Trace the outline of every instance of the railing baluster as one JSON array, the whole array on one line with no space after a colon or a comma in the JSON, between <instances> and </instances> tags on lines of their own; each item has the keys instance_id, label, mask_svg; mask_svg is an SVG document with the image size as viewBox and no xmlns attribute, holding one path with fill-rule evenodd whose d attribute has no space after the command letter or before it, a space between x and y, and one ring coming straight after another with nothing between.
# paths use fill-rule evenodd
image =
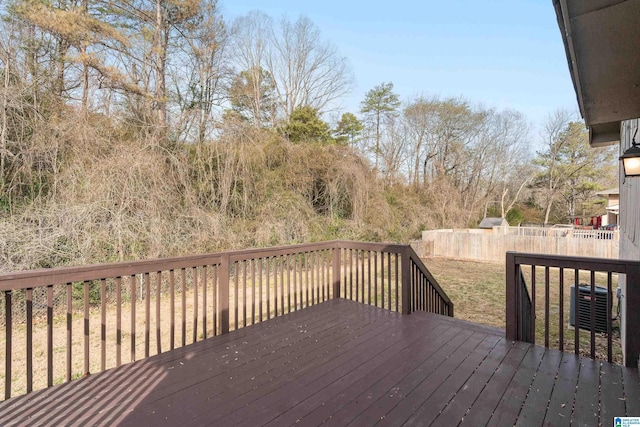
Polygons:
<instances>
[{"instance_id":1,"label":"railing baluster","mask_svg":"<svg viewBox=\"0 0 640 427\"><path fill-rule=\"evenodd\" d=\"M596 344L595 339L595 329L596 325L595 320L595 305L596 301L595 286L595 271L592 270L590 273L590 327L590 350L591 358L595 359Z\"/></svg>"},{"instance_id":2,"label":"railing baluster","mask_svg":"<svg viewBox=\"0 0 640 427\"><path fill-rule=\"evenodd\" d=\"M233 281L234 285L234 330L237 330L239 327L239 283L240 277L239 279L240 273L239 262L237 261L232 264L232 268L234 279Z\"/></svg>"},{"instance_id":3,"label":"railing baluster","mask_svg":"<svg viewBox=\"0 0 640 427\"><path fill-rule=\"evenodd\" d=\"M399 274L398 255L397 251L394 255L395 260L396 264L396 311L400 313L400 283L398 279L400 275Z\"/></svg>"},{"instance_id":4,"label":"railing baluster","mask_svg":"<svg viewBox=\"0 0 640 427\"><path fill-rule=\"evenodd\" d=\"M322 302L326 301L326 281L325 277L326 261L326 250L322 250L318 252L318 278L319 286L318 290L319 294L319 301Z\"/></svg>"},{"instance_id":5,"label":"railing baluster","mask_svg":"<svg viewBox=\"0 0 640 427\"><path fill-rule=\"evenodd\" d=\"M612 283L612 273L608 271L607 278L607 361L611 364L613 358L612 355L612 306L613 302Z\"/></svg>"},{"instance_id":6,"label":"railing baluster","mask_svg":"<svg viewBox=\"0 0 640 427\"><path fill-rule=\"evenodd\" d=\"M186 269L181 267L181 333L182 331L181 338L181 343L183 347L186 345Z\"/></svg>"},{"instance_id":7,"label":"railing baluster","mask_svg":"<svg viewBox=\"0 0 640 427\"><path fill-rule=\"evenodd\" d=\"M266 280L266 317L268 321L271 317L270 308L270 290L271 286L270 273L270 257L266 257L265 259L266 263L265 266L266 272L265 270Z\"/></svg>"},{"instance_id":8,"label":"railing baluster","mask_svg":"<svg viewBox=\"0 0 640 427\"><path fill-rule=\"evenodd\" d=\"M29 287L26 291L26 298L25 296L26 304L26 390L29 394L33 389L33 315L33 289Z\"/></svg>"},{"instance_id":9,"label":"railing baluster","mask_svg":"<svg viewBox=\"0 0 640 427\"><path fill-rule=\"evenodd\" d=\"M136 292L136 288L137 284L136 281L137 275L130 275L131 309L131 346L130 351L131 357L131 361L136 361L136 307L137 303Z\"/></svg>"},{"instance_id":10,"label":"railing baluster","mask_svg":"<svg viewBox=\"0 0 640 427\"><path fill-rule=\"evenodd\" d=\"M559 349L561 352L564 351L564 268L560 268L559 273L560 290L559 295Z\"/></svg>"},{"instance_id":11,"label":"railing baluster","mask_svg":"<svg viewBox=\"0 0 640 427\"><path fill-rule=\"evenodd\" d=\"M367 302L370 306L371 303L371 250L367 251Z\"/></svg>"},{"instance_id":12,"label":"railing baluster","mask_svg":"<svg viewBox=\"0 0 640 427\"><path fill-rule=\"evenodd\" d=\"M366 278L365 271L366 273L365 264L365 252L367 251L361 250L360 253L360 268L361 274L360 272L361 284L361 300L360 300L362 303L366 303L365 280L365 276Z\"/></svg>"},{"instance_id":13,"label":"railing baluster","mask_svg":"<svg viewBox=\"0 0 640 427\"><path fill-rule=\"evenodd\" d=\"M219 299L221 318L220 317L221 329L221 334L225 334L229 332L229 280L230 260L228 254L223 254L220 267L220 290Z\"/></svg>"},{"instance_id":14,"label":"railing baluster","mask_svg":"<svg viewBox=\"0 0 640 427\"><path fill-rule=\"evenodd\" d=\"M192 270L193 296L194 300L193 305L194 305L193 310L193 343L197 342L198 320L199 313L198 306L199 301L198 300L198 296L199 292L198 287L198 268L193 266Z\"/></svg>"},{"instance_id":15,"label":"railing baluster","mask_svg":"<svg viewBox=\"0 0 640 427\"><path fill-rule=\"evenodd\" d=\"M274 291L274 317L278 317L278 256L274 256L273 259L273 271L274 283L273 287Z\"/></svg>"},{"instance_id":16,"label":"railing baluster","mask_svg":"<svg viewBox=\"0 0 640 427\"><path fill-rule=\"evenodd\" d=\"M579 303L579 269L574 269L574 319L575 323L574 338L574 343L575 347L574 351L576 355L579 355L579 343L580 339L579 334L580 316Z\"/></svg>"},{"instance_id":17,"label":"railing baluster","mask_svg":"<svg viewBox=\"0 0 640 427\"><path fill-rule=\"evenodd\" d=\"M311 267L310 271L312 288L311 296L313 304L317 304L321 301L320 298L320 285L318 273L319 273L318 257L318 253L315 251L310 252L311 262Z\"/></svg>"},{"instance_id":18,"label":"railing baluster","mask_svg":"<svg viewBox=\"0 0 640 427\"><path fill-rule=\"evenodd\" d=\"M202 265L203 279L202 289L203 297L203 304L202 308L203 322L203 338L207 340L207 282L207 278L208 272L207 265Z\"/></svg>"},{"instance_id":19,"label":"railing baluster","mask_svg":"<svg viewBox=\"0 0 640 427\"><path fill-rule=\"evenodd\" d=\"M100 280L100 300L101 322L101 371L106 370L106 279L104 278Z\"/></svg>"},{"instance_id":20,"label":"railing baluster","mask_svg":"<svg viewBox=\"0 0 640 427\"><path fill-rule=\"evenodd\" d=\"M360 272L359 261L360 255L359 253L360 251L356 249L355 252L355 301L359 301L359 295L360 285L359 280Z\"/></svg>"},{"instance_id":21,"label":"railing baluster","mask_svg":"<svg viewBox=\"0 0 640 427\"><path fill-rule=\"evenodd\" d=\"M86 376L90 374L90 309L89 305L90 293L90 284L87 280L84 283L84 375Z\"/></svg>"},{"instance_id":22,"label":"railing baluster","mask_svg":"<svg viewBox=\"0 0 640 427\"><path fill-rule=\"evenodd\" d=\"M243 293L243 327L247 327L247 291L246 293L247 287L247 262L249 261L244 260L246 261L242 261L242 267L243 287L242 285Z\"/></svg>"},{"instance_id":23,"label":"railing baluster","mask_svg":"<svg viewBox=\"0 0 640 427\"><path fill-rule=\"evenodd\" d=\"M309 261L310 253L305 251L304 256L304 297L307 304L306 306L309 307L314 302L309 299Z\"/></svg>"},{"instance_id":24,"label":"railing baluster","mask_svg":"<svg viewBox=\"0 0 640 427\"><path fill-rule=\"evenodd\" d=\"M175 347L175 273L172 268L169 272L169 282L170 304L170 350L173 350Z\"/></svg>"},{"instance_id":25,"label":"railing baluster","mask_svg":"<svg viewBox=\"0 0 640 427\"><path fill-rule=\"evenodd\" d=\"M116 365L117 367L121 366L122 362L121 352L122 326L122 294L121 296L122 288L122 280L119 275L116 279Z\"/></svg>"},{"instance_id":26,"label":"railing baluster","mask_svg":"<svg viewBox=\"0 0 640 427\"><path fill-rule=\"evenodd\" d=\"M256 306L255 302L256 298L256 291L255 268L255 259L252 259L248 262L250 262L251 277L252 288L251 309L251 314L252 324L256 324L256 317L255 310Z\"/></svg>"},{"instance_id":27,"label":"railing baluster","mask_svg":"<svg viewBox=\"0 0 640 427\"><path fill-rule=\"evenodd\" d=\"M388 303L388 310L391 311L391 303L392 305L391 297L392 293L391 292L392 281L391 280L391 253L387 251L387 261L388 269L387 267L388 281L388 293L387 297Z\"/></svg>"},{"instance_id":28,"label":"railing baluster","mask_svg":"<svg viewBox=\"0 0 640 427\"><path fill-rule=\"evenodd\" d=\"M550 286L549 267L545 265L545 325L545 348L549 348L549 320Z\"/></svg>"},{"instance_id":29,"label":"railing baluster","mask_svg":"<svg viewBox=\"0 0 640 427\"><path fill-rule=\"evenodd\" d=\"M156 296L155 294L156 301L156 344L157 354L162 354L162 345L161 341L162 337L161 332L161 292L162 276L161 271L156 271Z\"/></svg>"},{"instance_id":30,"label":"railing baluster","mask_svg":"<svg viewBox=\"0 0 640 427\"><path fill-rule=\"evenodd\" d=\"M4 292L5 300L5 399L11 398L12 380L12 359L13 355L12 348L13 315L12 300L12 290L8 290Z\"/></svg>"},{"instance_id":31,"label":"railing baluster","mask_svg":"<svg viewBox=\"0 0 640 427\"><path fill-rule=\"evenodd\" d=\"M531 339L532 344L535 344L536 340L535 334L536 304L536 270L535 266L531 266L531 298L530 331Z\"/></svg>"},{"instance_id":32,"label":"railing baluster","mask_svg":"<svg viewBox=\"0 0 640 427\"><path fill-rule=\"evenodd\" d=\"M214 336L217 336L219 334L218 327L218 319L220 311L217 303L218 281L218 272L219 266L215 265L213 268L212 288L212 299L213 321L213 328Z\"/></svg>"},{"instance_id":33,"label":"railing baluster","mask_svg":"<svg viewBox=\"0 0 640 427\"><path fill-rule=\"evenodd\" d=\"M67 340L66 345L66 380L67 382L71 381L72 375L72 318L73 314L72 299L72 283L66 283L66 299L67 311L66 315L67 325L67 332L66 336Z\"/></svg>"},{"instance_id":34,"label":"railing baluster","mask_svg":"<svg viewBox=\"0 0 640 427\"><path fill-rule=\"evenodd\" d=\"M144 342L144 352L145 358L149 357L150 351L150 302L151 298L150 285L150 277L147 271L144 275L144 287L145 319Z\"/></svg>"},{"instance_id":35,"label":"railing baluster","mask_svg":"<svg viewBox=\"0 0 640 427\"><path fill-rule=\"evenodd\" d=\"M53 285L49 285L47 288L47 387L51 387L53 384L53 308L54 301L53 296Z\"/></svg>"},{"instance_id":36,"label":"railing baluster","mask_svg":"<svg viewBox=\"0 0 640 427\"><path fill-rule=\"evenodd\" d=\"M341 286L341 297L345 299L350 299L349 290L349 278L351 273L350 271L349 258L350 250L345 248L341 250L343 259L342 264L342 268L343 276Z\"/></svg>"},{"instance_id":37,"label":"railing baluster","mask_svg":"<svg viewBox=\"0 0 640 427\"><path fill-rule=\"evenodd\" d=\"M287 262L287 255L283 254L278 256L279 273L280 287L280 307L281 315L284 315L286 312L286 293L287 289L286 288L286 268L288 267Z\"/></svg>"},{"instance_id":38,"label":"railing baluster","mask_svg":"<svg viewBox=\"0 0 640 427\"><path fill-rule=\"evenodd\" d=\"M374 270L375 274L374 289L374 306L378 307L378 264L379 252L375 250L374 257Z\"/></svg>"},{"instance_id":39,"label":"railing baluster","mask_svg":"<svg viewBox=\"0 0 640 427\"><path fill-rule=\"evenodd\" d=\"M290 313L291 311L291 259L291 255L285 255L287 270L287 312Z\"/></svg>"},{"instance_id":40,"label":"railing baluster","mask_svg":"<svg viewBox=\"0 0 640 427\"><path fill-rule=\"evenodd\" d=\"M285 299L284 295L285 287L284 282L285 284L284 274L284 259L287 259L286 258L286 254L283 260L283 256L278 256L278 261L280 265L281 291L280 296L281 294L281 314L284 315L285 313Z\"/></svg>"},{"instance_id":41,"label":"railing baluster","mask_svg":"<svg viewBox=\"0 0 640 427\"><path fill-rule=\"evenodd\" d=\"M381 307L384 308L385 304L385 297L384 299L385 293L385 273L384 252L380 252L381 260Z\"/></svg>"},{"instance_id":42,"label":"railing baluster","mask_svg":"<svg viewBox=\"0 0 640 427\"><path fill-rule=\"evenodd\" d=\"M258 270L259 280L259 300L258 298L259 304L258 302L259 308L259 321L262 322L263 320L263 268L262 270L263 264L263 258L259 258L258 260L259 262L258 267L259 265L259 272Z\"/></svg>"}]
</instances>

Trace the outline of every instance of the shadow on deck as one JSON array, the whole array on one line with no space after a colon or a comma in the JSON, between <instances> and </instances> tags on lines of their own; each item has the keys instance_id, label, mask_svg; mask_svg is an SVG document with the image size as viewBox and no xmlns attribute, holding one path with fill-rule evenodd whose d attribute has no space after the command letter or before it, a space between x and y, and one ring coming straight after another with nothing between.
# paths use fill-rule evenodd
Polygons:
<instances>
[{"instance_id":1,"label":"shadow on deck","mask_svg":"<svg viewBox=\"0 0 640 427\"><path fill-rule=\"evenodd\" d=\"M118 424L123 425L320 425L374 425L510 425L611 424L614 416L640 416L640 383L637 370L504 339L504 331L438 315L419 312L406 315L343 299L334 299L277 318L75 381L8 400L0 403L0 425Z\"/></svg>"}]
</instances>

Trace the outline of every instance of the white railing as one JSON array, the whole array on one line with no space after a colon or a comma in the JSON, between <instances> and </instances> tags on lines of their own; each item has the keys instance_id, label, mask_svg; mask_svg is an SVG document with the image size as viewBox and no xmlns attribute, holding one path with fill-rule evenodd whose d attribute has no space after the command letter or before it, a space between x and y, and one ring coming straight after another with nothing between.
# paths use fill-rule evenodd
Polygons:
<instances>
[{"instance_id":1,"label":"white railing","mask_svg":"<svg viewBox=\"0 0 640 427\"><path fill-rule=\"evenodd\" d=\"M546 237L562 237L588 239L596 239L619 240L619 231L615 230L604 230L582 229L543 227L494 227L494 233L498 234L523 236Z\"/></svg>"}]
</instances>

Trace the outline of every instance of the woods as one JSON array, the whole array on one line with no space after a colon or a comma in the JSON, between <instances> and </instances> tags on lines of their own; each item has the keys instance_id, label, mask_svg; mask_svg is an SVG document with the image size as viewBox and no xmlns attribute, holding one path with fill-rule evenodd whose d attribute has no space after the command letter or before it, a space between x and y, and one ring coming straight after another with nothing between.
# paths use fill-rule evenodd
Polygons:
<instances>
[{"instance_id":1,"label":"woods","mask_svg":"<svg viewBox=\"0 0 640 427\"><path fill-rule=\"evenodd\" d=\"M389 81L368 90L357 111L344 111L340 102L356 83L347 60L308 17L272 17L257 11L230 21L217 2L200 0L57 0L51 1L11 0L0 7L0 269L9 270L156 257L218 250L341 238L401 242L416 237L422 229L475 226L487 214L512 218L516 222L567 222L571 217L598 212L594 191L616 185L615 156L610 149L589 149L584 128L568 114L551 114L544 132L544 144L536 151L530 123L520 112L476 106L465 99L422 95L402 100Z\"/></svg>"}]
</instances>

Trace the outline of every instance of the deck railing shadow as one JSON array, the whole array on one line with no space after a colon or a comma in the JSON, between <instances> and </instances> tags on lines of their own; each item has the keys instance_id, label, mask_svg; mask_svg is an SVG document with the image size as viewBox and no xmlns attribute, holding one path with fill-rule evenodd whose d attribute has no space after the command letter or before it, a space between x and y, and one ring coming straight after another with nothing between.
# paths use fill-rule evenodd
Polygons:
<instances>
[{"instance_id":1,"label":"deck railing shadow","mask_svg":"<svg viewBox=\"0 0 640 427\"><path fill-rule=\"evenodd\" d=\"M344 298L407 314L417 310L453 316L453 304L410 246L392 244L334 241L291 246L245 250L163 259L28 271L0 275L0 291L5 295L0 306L0 323L4 323L0 339L5 349L4 398L69 381L235 330L243 328L335 298Z\"/></svg>"}]
</instances>

